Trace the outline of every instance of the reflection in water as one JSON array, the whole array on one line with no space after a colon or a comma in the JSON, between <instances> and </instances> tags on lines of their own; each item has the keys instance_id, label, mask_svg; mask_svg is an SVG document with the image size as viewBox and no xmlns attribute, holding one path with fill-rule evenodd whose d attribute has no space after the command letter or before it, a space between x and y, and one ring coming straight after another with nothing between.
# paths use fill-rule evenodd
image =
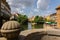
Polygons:
<instances>
[{"instance_id":1,"label":"reflection in water","mask_svg":"<svg viewBox=\"0 0 60 40\"><path fill-rule=\"evenodd\" d=\"M28 23L28 30L32 29L32 27L31 23Z\"/></svg>"},{"instance_id":2,"label":"reflection in water","mask_svg":"<svg viewBox=\"0 0 60 40\"><path fill-rule=\"evenodd\" d=\"M38 29L43 28L43 24L34 24L36 25L32 25L33 29Z\"/></svg>"},{"instance_id":3,"label":"reflection in water","mask_svg":"<svg viewBox=\"0 0 60 40\"><path fill-rule=\"evenodd\" d=\"M32 23L28 23L28 30L31 29L38 29L43 28L43 24L36 24L32 25Z\"/></svg>"},{"instance_id":4,"label":"reflection in water","mask_svg":"<svg viewBox=\"0 0 60 40\"><path fill-rule=\"evenodd\" d=\"M43 28L43 24L36 24L32 25L32 23L30 23L21 25L22 26L24 30L36 29L38 29Z\"/></svg>"}]
</instances>

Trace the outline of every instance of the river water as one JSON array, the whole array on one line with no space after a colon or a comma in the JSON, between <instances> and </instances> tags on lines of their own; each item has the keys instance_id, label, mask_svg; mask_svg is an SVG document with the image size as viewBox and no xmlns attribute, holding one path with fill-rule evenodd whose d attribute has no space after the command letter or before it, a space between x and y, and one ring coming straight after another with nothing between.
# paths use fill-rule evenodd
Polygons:
<instances>
[{"instance_id":1,"label":"river water","mask_svg":"<svg viewBox=\"0 0 60 40\"><path fill-rule=\"evenodd\" d=\"M36 29L38 29L43 28L43 24L36 24L32 25L32 23L27 23L29 24L23 25L21 26L25 29L24 30Z\"/></svg>"},{"instance_id":2,"label":"river water","mask_svg":"<svg viewBox=\"0 0 60 40\"><path fill-rule=\"evenodd\" d=\"M32 25L32 23L28 23L28 30L33 29L38 29L43 28L43 24L36 24Z\"/></svg>"},{"instance_id":3,"label":"river water","mask_svg":"<svg viewBox=\"0 0 60 40\"><path fill-rule=\"evenodd\" d=\"M32 24L30 23L28 23L28 30L32 29Z\"/></svg>"}]
</instances>

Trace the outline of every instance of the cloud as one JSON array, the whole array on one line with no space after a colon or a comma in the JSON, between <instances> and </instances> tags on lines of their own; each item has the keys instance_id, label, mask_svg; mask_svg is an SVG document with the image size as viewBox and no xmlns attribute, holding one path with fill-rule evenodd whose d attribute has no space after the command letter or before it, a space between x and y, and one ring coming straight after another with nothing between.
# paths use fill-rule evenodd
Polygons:
<instances>
[{"instance_id":1,"label":"cloud","mask_svg":"<svg viewBox=\"0 0 60 40\"><path fill-rule=\"evenodd\" d=\"M38 9L34 9L35 12L39 12L39 10Z\"/></svg>"},{"instance_id":2,"label":"cloud","mask_svg":"<svg viewBox=\"0 0 60 40\"><path fill-rule=\"evenodd\" d=\"M13 12L17 12L20 13L25 14L30 17L33 16L40 15L44 15L44 11L42 10L45 10L46 12L46 10L49 6L49 4L50 0L37 0L35 3L35 0L7 0L7 1L9 4L11 8L12 13ZM40 12L43 11L42 13ZM37 6L37 7L36 8L36 6ZM27 14L27 12L28 12L28 13Z\"/></svg>"},{"instance_id":3,"label":"cloud","mask_svg":"<svg viewBox=\"0 0 60 40\"><path fill-rule=\"evenodd\" d=\"M37 3L37 8L41 10L46 10L48 8L50 0L38 0Z\"/></svg>"},{"instance_id":4,"label":"cloud","mask_svg":"<svg viewBox=\"0 0 60 40\"><path fill-rule=\"evenodd\" d=\"M20 9L24 9L28 7L32 7L34 3L34 0L7 0L7 1L9 4L12 10L12 11L17 11L16 8ZM15 9L16 10L14 10L14 9Z\"/></svg>"}]
</instances>

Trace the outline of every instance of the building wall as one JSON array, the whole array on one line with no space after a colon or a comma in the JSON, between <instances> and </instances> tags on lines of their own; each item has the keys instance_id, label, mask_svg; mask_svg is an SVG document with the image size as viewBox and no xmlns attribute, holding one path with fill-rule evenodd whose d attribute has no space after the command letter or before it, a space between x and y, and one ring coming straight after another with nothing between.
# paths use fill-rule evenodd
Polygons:
<instances>
[{"instance_id":1,"label":"building wall","mask_svg":"<svg viewBox=\"0 0 60 40\"><path fill-rule=\"evenodd\" d=\"M49 15L46 17L47 21L50 20L50 15Z\"/></svg>"},{"instance_id":2,"label":"building wall","mask_svg":"<svg viewBox=\"0 0 60 40\"><path fill-rule=\"evenodd\" d=\"M56 13L54 13L49 15L45 18L48 20L50 20L56 22Z\"/></svg>"},{"instance_id":3,"label":"building wall","mask_svg":"<svg viewBox=\"0 0 60 40\"><path fill-rule=\"evenodd\" d=\"M54 16L51 16L51 20L55 21L56 23L56 15L52 15Z\"/></svg>"},{"instance_id":4,"label":"building wall","mask_svg":"<svg viewBox=\"0 0 60 40\"><path fill-rule=\"evenodd\" d=\"M58 11L57 9L57 15L56 13L57 17L57 28L60 28L60 8Z\"/></svg>"},{"instance_id":5,"label":"building wall","mask_svg":"<svg viewBox=\"0 0 60 40\"><path fill-rule=\"evenodd\" d=\"M7 0L1 0L1 15L3 18L4 20L4 18L7 19L11 16L11 9L9 5L6 1Z\"/></svg>"},{"instance_id":6,"label":"building wall","mask_svg":"<svg viewBox=\"0 0 60 40\"><path fill-rule=\"evenodd\" d=\"M11 10L9 4L5 1L7 0L0 0L1 1L0 4L0 29L3 23L3 20L7 21L7 19L8 21L11 15Z\"/></svg>"}]
</instances>

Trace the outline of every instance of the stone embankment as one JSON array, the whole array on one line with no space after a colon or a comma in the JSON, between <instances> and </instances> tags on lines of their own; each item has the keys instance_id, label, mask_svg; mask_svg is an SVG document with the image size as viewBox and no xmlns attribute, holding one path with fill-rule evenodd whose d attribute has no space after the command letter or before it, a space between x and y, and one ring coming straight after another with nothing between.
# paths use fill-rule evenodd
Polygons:
<instances>
[{"instance_id":1,"label":"stone embankment","mask_svg":"<svg viewBox=\"0 0 60 40\"><path fill-rule=\"evenodd\" d=\"M60 29L34 29L30 30L26 30L21 32L19 36L19 39L22 40L60 40ZM0 37L0 40L7 40L3 37Z\"/></svg>"}]
</instances>

